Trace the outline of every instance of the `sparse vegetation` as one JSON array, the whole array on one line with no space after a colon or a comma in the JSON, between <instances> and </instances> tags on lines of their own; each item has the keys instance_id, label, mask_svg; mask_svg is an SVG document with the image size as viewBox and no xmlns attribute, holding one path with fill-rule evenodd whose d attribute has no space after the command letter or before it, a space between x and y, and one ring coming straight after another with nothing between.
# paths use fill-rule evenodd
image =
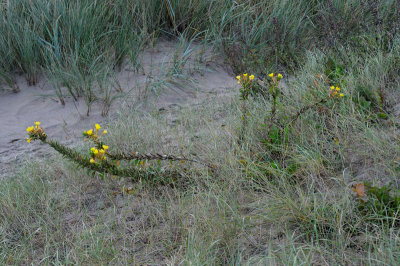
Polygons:
<instances>
[{"instance_id":1,"label":"sparse vegetation","mask_svg":"<svg viewBox=\"0 0 400 266\"><path fill-rule=\"evenodd\" d=\"M322 265L396 265L400 260L400 212L399 187L400 163L398 102L400 83L400 2L393 0L378 1L340 0L260 0L216 1L194 0L34 1L0 1L0 78L4 86L16 92L15 73L23 74L29 84L34 85L42 74L50 81L62 105L67 98L86 100L88 116L93 104L101 104L105 117L114 100L126 94L115 76L125 63L137 71L141 69L141 52L160 38L177 39L176 53L160 72L172 84L190 84L189 74L185 73L190 58L196 54L200 66L205 48L223 56L239 82L234 94L211 98L199 105L177 111L174 124L167 124L159 111L149 112L124 106L107 124L107 135L98 126L83 133L87 140L69 148L59 141L49 140L39 122L27 129L29 141L38 140L52 147L62 155L28 160L13 176L0 179L0 264L98 264L271 265L317 264ZM156 86L163 87L167 81L154 80ZM196 70L206 76L199 66Z\"/></svg>"}]
</instances>

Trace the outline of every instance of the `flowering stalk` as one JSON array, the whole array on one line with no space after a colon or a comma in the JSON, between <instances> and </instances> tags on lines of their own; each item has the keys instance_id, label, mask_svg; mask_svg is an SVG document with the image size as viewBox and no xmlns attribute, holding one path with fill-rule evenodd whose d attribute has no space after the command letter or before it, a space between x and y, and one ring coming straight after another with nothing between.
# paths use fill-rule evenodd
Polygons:
<instances>
[{"instance_id":1,"label":"flowering stalk","mask_svg":"<svg viewBox=\"0 0 400 266\"><path fill-rule=\"evenodd\" d=\"M310 105L302 107L301 109L297 111L295 115L292 116L290 124L293 125L294 125L297 120L301 115L307 111L307 110L312 109L322 104L324 104L328 102L331 99L339 97L344 97L344 94L339 92L341 89L338 87L331 86L330 89L329 95L325 98L321 99L321 100L314 103Z\"/></svg>"},{"instance_id":2,"label":"flowering stalk","mask_svg":"<svg viewBox=\"0 0 400 266\"><path fill-rule=\"evenodd\" d=\"M35 122L35 126L26 128L29 136L27 140L29 144L33 140L39 140L47 144L67 158L75 162L80 166L99 173L106 173L117 176L131 177L134 181L138 181L140 179L158 180L161 175L164 181L169 178L181 175L170 167L169 166L168 171L158 171L149 167L148 160L161 160L178 161L182 162L189 161L203 164L211 168L215 168L216 167L195 160L171 155L151 154L146 154L146 155L135 153L127 155L125 154L113 154L108 151L109 147L103 143L100 139L103 135L107 134L107 130L105 130L100 134L101 125L96 124L94 129L91 129L83 132L86 141L92 141L96 146L91 148L90 147L89 156L82 155L74 150L53 140L47 140L47 136L44 132L43 128L40 127L40 122ZM135 161L134 166L125 168L120 166L120 160Z\"/></svg>"},{"instance_id":3,"label":"flowering stalk","mask_svg":"<svg viewBox=\"0 0 400 266\"><path fill-rule=\"evenodd\" d=\"M272 96L273 102L272 108L271 111L269 124L267 129L268 135L271 128L274 123L276 113L277 109L278 100L279 94L279 90L278 86L280 82L283 77L280 73L276 76L275 77L274 73L270 73L269 76L270 80L271 79L270 83L270 87L269 91Z\"/></svg>"},{"instance_id":4,"label":"flowering stalk","mask_svg":"<svg viewBox=\"0 0 400 266\"><path fill-rule=\"evenodd\" d=\"M108 157L112 160L127 160L125 161L137 160L141 161L146 160L159 160L178 161L182 163L187 161L197 163L206 166L210 168L215 168L215 166L199 160L190 159L182 156L159 154L160 153L154 154L149 153L147 154L142 154L137 152L133 152L130 154L119 153L115 154L108 151L109 147L99 139L103 136L108 133L107 130L104 130L101 135L99 135L101 127L99 124L95 124L95 128L83 132L83 137L84 135L86 141L92 141L96 147L91 148L91 154L94 162L96 162L96 159L104 160Z\"/></svg>"},{"instance_id":5,"label":"flowering stalk","mask_svg":"<svg viewBox=\"0 0 400 266\"><path fill-rule=\"evenodd\" d=\"M82 167L86 168L93 171L100 173L107 173L115 176L126 177L130 177L134 181L138 181L142 179L151 181L159 179L161 174L155 171L150 171L147 169L142 169L137 167L123 168L119 167L119 166L108 161L104 161L101 163L93 163L92 158L84 156L74 150L63 145L53 140L48 141L46 140L42 141L50 146L65 157L73 161ZM162 173L163 179L166 180L169 178L180 175L179 173L171 169Z\"/></svg>"},{"instance_id":6,"label":"flowering stalk","mask_svg":"<svg viewBox=\"0 0 400 266\"><path fill-rule=\"evenodd\" d=\"M338 87L332 86L331 85L329 93L326 97L312 104L305 106L301 108L293 115L288 118L289 123L285 126L276 116L277 116L280 92L279 87L279 83L283 78L282 74L277 74L271 73L268 75L269 83L269 93L272 99L272 106L270 111L270 115L266 117L264 126L267 126L265 131L267 136L266 138L267 142L271 142L271 133L274 131L273 126L276 125L279 132L282 133L285 128L289 125L293 126L300 116L307 111L327 102L332 99L344 97L344 94L340 92L342 90ZM248 74L244 74L242 79L242 76L237 76L238 83L242 85L241 91L241 100L248 100L248 95L251 90L251 84L246 78ZM243 129L246 125L246 120L244 120L241 135L240 133L239 139L242 140L243 136ZM243 113L247 109L245 103L242 106ZM246 117L244 116L242 119Z\"/></svg>"},{"instance_id":7,"label":"flowering stalk","mask_svg":"<svg viewBox=\"0 0 400 266\"><path fill-rule=\"evenodd\" d=\"M242 115L242 122L241 131L239 137L239 145L243 140L245 131L247 127L247 105L246 103L250 94L252 91L252 82L254 79L254 75L250 75L250 76L246 73L242 75L238 75L236 78L238 82L241 86L240 91L240 98L242 101L241 107Z\"/></svg>"}]
</instances>

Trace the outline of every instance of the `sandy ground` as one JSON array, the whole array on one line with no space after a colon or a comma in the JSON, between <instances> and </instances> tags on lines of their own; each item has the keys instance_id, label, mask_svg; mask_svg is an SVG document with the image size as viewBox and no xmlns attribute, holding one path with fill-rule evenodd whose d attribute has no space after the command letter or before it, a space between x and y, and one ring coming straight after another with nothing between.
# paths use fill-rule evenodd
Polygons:
<instances>
[{"instance_id":1,"label":"sandy ground","mask_svg":"<svg viewBox=\"0 0 400 266\"><path fill-rule=\"evenodd\" d=\"M49 82L43 77L36 86L28 86L24 76L17 77L17 84L20 89L20 93L0 93L0 120L1 124L0 137L0 176L11 176L20 163L34 156L47 157L52 151L48 147L37 142L29 144L26 141L26 128L36 121L40 121L46 132L51 138L56 139L66 144L72 145L80 139L82 131L93 127L94 123L101 123L113 118L115 114L123 105L133 109L139 108L151 110L158 109L168 116L185 106L198 105L210 98L228 94L237 93L237 85L234 77L229 67L223 64L221 60L208 54L200 64L194 56L185 66L184 75L177 80L165 75L171 65L172 57L177 48L174 42L162 41L156 47L147 49L143 54L142 59L143 70L133 71L131 66L125 65L117 75L119 83L125 93L123 97L112 103L110 114L106 117L102 117L100 104L94 103L90 116L86 116L86 103L81 99L76 102L68 98L64 107L60 104Z\"/></svg>"}]
</instances>

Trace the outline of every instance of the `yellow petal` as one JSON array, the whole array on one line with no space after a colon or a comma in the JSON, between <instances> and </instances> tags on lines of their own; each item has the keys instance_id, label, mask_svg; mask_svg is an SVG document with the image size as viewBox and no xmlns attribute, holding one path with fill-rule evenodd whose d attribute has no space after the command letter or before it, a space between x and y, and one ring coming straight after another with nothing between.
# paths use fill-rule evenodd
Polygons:
<instances>
[{"instance_id":1,"label":"yellow petal","mask_svg":"<svg viewBox=\"0 0 400 266\"><path fill-rule=\"evenodd\" d=\"M333 90L336 88L333 86L331 86L330 89Z\"/></svg>"},{"instance_id":2,"label":"yellow petal","mask_svg":"<svg viewBox=\"0 0 400 266\"><path fill-rule=\"evenodd\" d=\"M336 91L340 91L340 88L338 87L336 87Z\"/></svg>"},{"instance_id":3,"label":"yellow petal","mask_svg":"<svg viewBox=\"0 0 400 266\"><path fill-rule=\"evenodd\" d=\"M95 161L92 157L90 160L90 163L95 163Z\"/></svg>"},{"instance_id":4,"label":"yellow petal","mask_svg":"<svg viewBox=\"0 0 400 266\"><path fill-rule=\"evenodd\" d=\"M254 79L254 75L250 75L249 79L250 77L250 80L252 80Z\"/></svg>"},{"instance_id":5,"label":"yellow petal","mask_svg":"<svg viewBox=\"0 0 400 266\"><path fill-rule=\"evenodd\" d=\"M269 77L273 78L274 77L274 73L270 73L269 76Z\"/></svg>"},{"instance_id":6,"label":"yellow petal","mask_svg":"<svg viewBox=\"0 0 400 266\"><path fill-rule=\"evenodd\" d=\"M338 96L343 97L344 97L344 94L342 93Z\"/></svg>"},{"instance_id":7,"label":"yellow petal","mask_svg":"<svg viewBox=\"0 0 400 266\"><path fill-rule=\"evenodd\" d=\"M39 123L38 121L34 123L37 127L38 126L40 125L40 121Z\"/></svg>"},{"instance_id":8,"label":"yellow petal","mask_svg":"<svg viewBox=\"0 0 400 266\"><path fill-rule=\"evenodd\" d=\"M237 78L235 79L240 80L241 78L241 76L239 75L235 77Z\"/></svg>"},{"instance_id":9,"label":"yellow petal","mask_svg":"<svg viewBox=\"0 0 400 266\"><path fill-rule=\"evenodd\" d=\"M99 124L95 124L96 131L97 129L98 131L101 127Z\"/></svg>"},{"instance_id":10,"label":"yellow petal","mask_svg":"<svg viewBox=\"0 0 400 266\"><path fill-rule=\"evenodd\" d=\"M27 142L30 143L32 139L30 137L29 139L28 137Z\"/></svg>"},{"instance_id":11,"label":"yellow petal","mask_svg":"<svg viewBox=\"0 0 400 266\"><path fill-rule=\"evenodd\" d=\"M107 134L108 132L109 131L105 130L104 129L103 134Z\"/></svg>"},{"instance_id":12,"label":"yellow petal","mask_svg":"<svg viewBox=\"0 0 400 266\"><path fill-rule=\"evenodd\" d=\"M106 145L102 145L103 149L106 150L110 147Z\"/></svg>"},{"instance_id":13,"label":"yellow petal","mask_svg":"<svg viewBox=\"0 0 400 266\"><path fill-rule=\"evenodd\" d=\"M89 130L85 133L87 133L87 135L91 136L93 134L93 130Z\"/></svg>"}]
</instances>

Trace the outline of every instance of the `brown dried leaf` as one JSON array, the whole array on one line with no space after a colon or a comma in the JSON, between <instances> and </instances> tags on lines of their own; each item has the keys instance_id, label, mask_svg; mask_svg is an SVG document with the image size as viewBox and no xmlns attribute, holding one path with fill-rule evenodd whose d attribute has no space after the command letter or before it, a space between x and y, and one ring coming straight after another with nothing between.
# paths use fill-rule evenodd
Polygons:
<instances>
[{"instance_id":1,"label":"brown dried leaf","mask_svg":"<svg viewBox=\"0 0 400 266\"><path fill-rule=\"evenodd\" d=\"M356 192L358 197L365 197L366 195L365 191L365 187L363 183L360 183L352 186L354 187L352 188L354 192Z\"/></svg>"}]
</instances>

